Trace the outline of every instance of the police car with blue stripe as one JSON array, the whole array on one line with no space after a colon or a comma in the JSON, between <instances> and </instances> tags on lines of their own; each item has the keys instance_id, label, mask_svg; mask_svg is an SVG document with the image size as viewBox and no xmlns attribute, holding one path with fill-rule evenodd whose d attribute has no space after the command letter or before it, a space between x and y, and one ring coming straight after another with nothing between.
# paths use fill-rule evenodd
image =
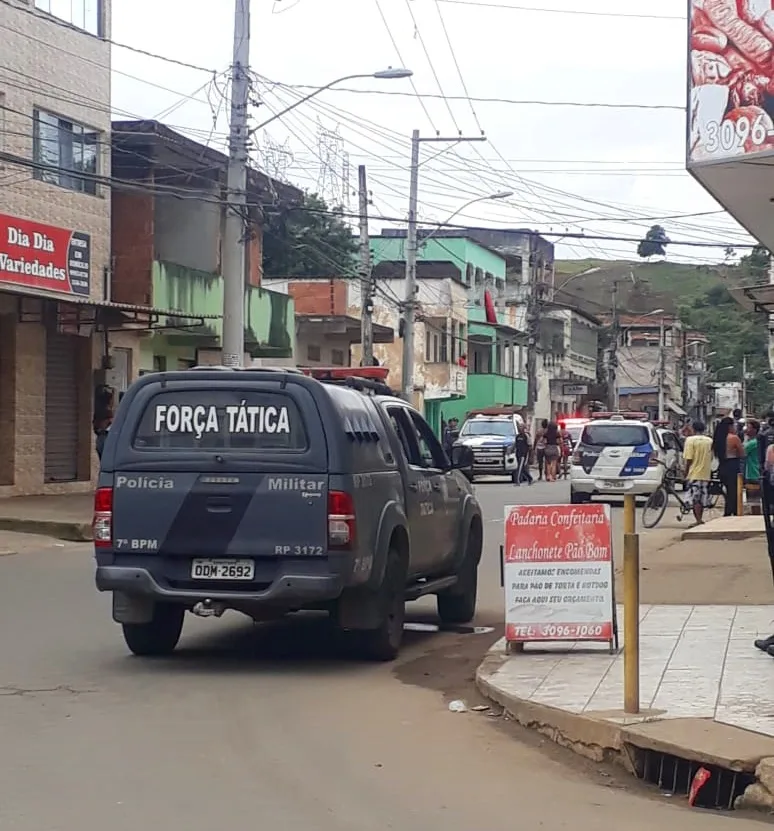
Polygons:
<instances>
[{"instance_id":1,"label":"police car with blue stripe","mask_svg":"<svg viewBox=\"0 0 774 831\"><path fill-rule=\"evenodd\" d=\"M662 481L667 461L667 454L656 429L648 420L647 413L598 413L583 429L573 454L570 474L571 502L576 504L590 501L593 495L648 495L657 489Z\"/></svg>"}]
</instances>

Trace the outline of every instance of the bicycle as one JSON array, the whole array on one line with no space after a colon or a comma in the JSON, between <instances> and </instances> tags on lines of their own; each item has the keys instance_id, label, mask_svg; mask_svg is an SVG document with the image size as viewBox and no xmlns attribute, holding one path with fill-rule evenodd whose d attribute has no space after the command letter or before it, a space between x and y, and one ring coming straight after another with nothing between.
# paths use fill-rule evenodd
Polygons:
<instances>
[{"instance_id":1,"label":"bicycle","mask_svg":"<svg viewBox=\"0 0 774 831\"><path fill-rule=\"evenodd\" d=\"M674 471L666 470L661 485L649 497L642 511L642 523L645 528L652 529L661 521L669 504L669 497L674 495L679 507L678 521L682 521L683 516L689 515L693 517L693 504L691 500L677 491L678 477ZM709 503L704 510L704 521L717 507L718 499L722 492L722 487L717 477L717 473L713 471L709 486Z\"/></svg>"}]
</instances>

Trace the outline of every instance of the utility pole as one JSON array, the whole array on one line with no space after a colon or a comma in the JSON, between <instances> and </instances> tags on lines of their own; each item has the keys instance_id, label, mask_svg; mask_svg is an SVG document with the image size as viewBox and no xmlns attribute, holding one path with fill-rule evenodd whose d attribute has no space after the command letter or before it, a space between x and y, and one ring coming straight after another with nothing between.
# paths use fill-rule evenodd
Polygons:
<instances>
[{"instance_id":1,"label":"utility pole","mask_svg":"<svg viewBox=\"0 0 774 831\"><path fill-rule=\"evenodd\" d=\"M617 354L619 334L618 305L618 281L614 281L612 289L612 308L611 337L607 368L608 400L612 411L616 413L619 409L619 400L617 380Z\"/></svg>"},{"instance_id":2,"label":"utility pole","mask_svg":"<svg viewBox=\"0 0 774 831\"><path fill-rule=\"evenodd\" d=\"M248 242L247 203L248 157L248 139L247 118L249 99L250 0L235 0L233 60L231 71L231 92L229 156L227 179L224 241L222 266L224 288L223 307L222 361L224 366L241 367L244 359L244 321L246 246Z\"/></svg>"},{"instance_id":3,"label":"utility pole","mask_svg":"<svg viewBox=\"0 0 774 831\"><path fill-rule=\"evenodd\" d=\"M741 402L742 416L745 417L747 413L747 354L743 355L742 378L742 400Z\"/></svg>"},{"instance_id":4,"label":"utility pole","mask_svg":"<svg viewBox=\"0 0 774 831\"><path fill-rule=\"evenodd\" d=\"M662 422L665 418L665 392L666 370L665 330L665 318L662 316L660 324L659 358L658 379L658 420Z\"/></svg>"},{"instance_id":5,"label":"utility pole","mask_svg":"<svg viewBox=\"0 0 774 831\"><path fill-rule=\"evenodd\" d=\"M361 326L362 366L372 366L373 360L373 286L368 217L368 199L366 167L361 164L358 168L359 219L360 277L361 309Z\"/></svg>"},{"instance_id":6,"label":"utility pole","mask_svg":"<svg viewBox=\"0 0 774 831\"><path fill-rule=\"evenodd\" d=\"M403 399L413 404L414 382L414 331L417 303L416 299L417 289L416 279L418 244L417 211L418 201L419 157L420 144L424 142L441 143L482 142L488 141L485 136L473 137L433 137L421 138L418 130L414 130L412 134L408 223L406 250L406 280L405 299L403 305L403 319L404 323L401 385Z\"/></svg>"}]
</instances>

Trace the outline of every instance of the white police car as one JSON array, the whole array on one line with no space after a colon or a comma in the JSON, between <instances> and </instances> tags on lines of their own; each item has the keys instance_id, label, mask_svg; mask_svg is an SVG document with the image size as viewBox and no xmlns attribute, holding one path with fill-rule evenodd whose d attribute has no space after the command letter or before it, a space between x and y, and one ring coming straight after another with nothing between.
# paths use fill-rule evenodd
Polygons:
<instances>
[{"instance_id":1,"label":"white police car","mask_svg":"<svg viewBox=\"0 0 774 831\"><path fill-rule=\"evenodd\" d=\"M662 482L666 461L666 452L654 426L647 421L647 414L606 414L602 417L596 417L585 425L574 451L570 473L571 503L576 504L589 501L593 495L648 495L657 489Z\"/></svg>"}]
</instances>

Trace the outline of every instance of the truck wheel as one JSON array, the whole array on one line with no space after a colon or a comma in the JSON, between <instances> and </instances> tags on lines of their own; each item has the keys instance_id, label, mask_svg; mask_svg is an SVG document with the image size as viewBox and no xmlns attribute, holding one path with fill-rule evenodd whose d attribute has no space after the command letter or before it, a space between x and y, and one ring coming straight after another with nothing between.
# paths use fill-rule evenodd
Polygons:
<instances>
[{"instance_id":1,"label":"truck wheel","mask_svg":"<svg viewBox=\"0 0 774 831\"><path fill-rule=\"evenodd\" d=\"M477 598L477 583L478 567L481 554L482 538L480 530L477 526L471 526L467 540L465 557L458 573L458 581L453 587L437 595L437 606L439 618L444 625L462 624L470 622L475 617Z\"/></svg>"},{"instance_id":2,"label":"truck wheel","mask_svg":"<svg viewBox=\"0 0 774 831\"><path fill-rule=\"evenodd\" d=\"M570 504L583 504L590 501L590 497L586 494L571 489L570 494Z\"/></svg>"},{"instance_id":3,"label":"truck wheel","mask_svg":"<svg viewBox=\"0 0 774 831\"><path fill-rule=\"evenodd\" d=\"M146 623L138 624L124 623L122 625L125 642L132 653L139 656L152 657L169 655L175 650L181 635L185 611L184 607L168 604L156 604L152 620Z\"/></svg>"},{"instance_id":4,"label":"truck wheel","mask_svg":"<svg viewBox=\"0 0 774 831\"><path fill-rule=\"evenodd\" d=\"M405 558L397 548L390 548L383 581L376 594L374 601L380 606L379 613L380 623L376 628L359 632L358 637L364 657L376 661L391 661L397 657L402 641L405 616L405 596L407 573L407 564Z\"/></svg>"}]
</instances>

